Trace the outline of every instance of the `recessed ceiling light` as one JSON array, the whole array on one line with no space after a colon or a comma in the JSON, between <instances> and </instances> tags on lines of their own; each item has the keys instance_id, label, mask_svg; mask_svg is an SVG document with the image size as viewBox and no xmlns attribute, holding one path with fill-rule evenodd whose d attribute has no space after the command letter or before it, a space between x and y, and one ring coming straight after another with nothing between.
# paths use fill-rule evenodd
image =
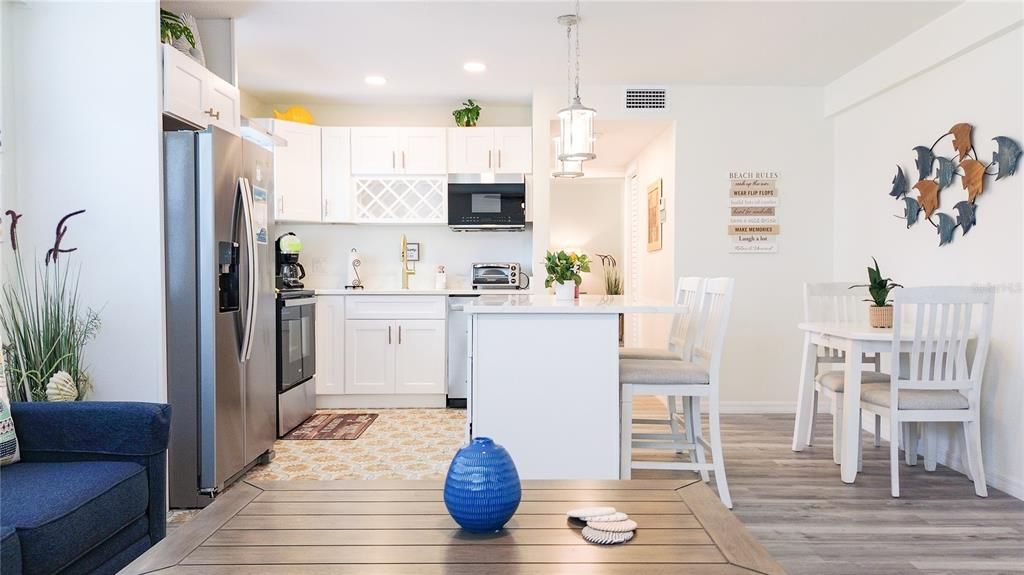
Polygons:
<instances>
[{"instance_id":1,"label":"recessed ceiling light","mask_svg":"<svg viewBox=\"0 0 1024 575\"><path fill-rule=\"evenodd\" d=\"M382 76L372 75L365 77L365 83L372 86L381 86L386 84L387 82L386 78Z\"/></svg>"},{"instance_id":2,"label":"recessed ceiling light","mask_svg":"<svg viewBox=\"0 0 1024 575\"><path fill-rule=\"evenodd\" d=\"M486 67L485 63L472 61L470 62L466 62L463 67L465 71L473 73L478 73L486 71Z\"/></svg>"}]
</instances>

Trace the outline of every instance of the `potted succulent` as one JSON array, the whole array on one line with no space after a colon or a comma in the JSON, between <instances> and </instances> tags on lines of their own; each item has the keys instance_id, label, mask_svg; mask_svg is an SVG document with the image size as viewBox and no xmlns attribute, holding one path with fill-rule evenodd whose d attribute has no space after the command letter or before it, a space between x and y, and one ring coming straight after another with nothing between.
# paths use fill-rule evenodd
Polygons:
<instances>
[{"instance_id":1,"label":"potted succulent","mask_svg":"<svg viewBox=\"0 0 1024 575\"><path fill-rule=\"evenodd\" d=\"M545 268L547 275L545 282L545 288L554 286L557 301L571 301L575 298L577 286L582 282L581 273L590 272L590 260L585 254L567 253L563 250L556 252L547 251L545 259Z\"/></svg>"},{"instance_id":2,"label":"potted succulent","mask_svg":"<svg viewBox=\"0 0 1024 575\"><path fill-rule=\"evenodd\" d=\"M867 287L871 299L863 300L872 304L869 308L869 320L872 328L891 328L893 323L893 310L890 304L889 294L893 289L903 286L894 282L891 278L883 278L876 259L872 258L875 267L867 267L869 284L851 285L849 289Z\"/></svg>"},{"instance_id":3,"label":"potted succulent","mask_svg":"<svg viewBox=\"0 0 1024 575\"><path fill-rule=\"evenodd\" d=\"M452 113L458 127L475 127L480 115L481 107L471 99L463 103L463 107L455 110Z\"/></svg>"}]
</instances>

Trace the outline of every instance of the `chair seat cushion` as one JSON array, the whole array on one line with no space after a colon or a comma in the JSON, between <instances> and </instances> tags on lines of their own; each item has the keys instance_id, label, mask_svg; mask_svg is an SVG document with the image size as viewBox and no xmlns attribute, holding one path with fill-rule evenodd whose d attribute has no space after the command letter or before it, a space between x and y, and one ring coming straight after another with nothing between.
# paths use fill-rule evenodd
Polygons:
<instances>
[{"instance_id":1,"label":"chair seat cushion","mask_svg":"<svg viewBox=\"0 0 1024 575\"><path fill-rule=\"evenodd\" d=\"M661 348L643 347L625 347L619 349L619 359L659 359L676 360L681 359L679 355L669 350Z\"/></svg>"},{"instance_id":2,"label":"chair seat cushion","mask_svg":"<svg viewBox=\"0 0 1024 575\"><path fill-rule=\"evenodd\" d=\"M845 385L845 372L842 370L823 372L816 377L816 381L823 387L837 393L842 393ZM887 373L868 371L862 371L861 376L862 384L875 383L884 383L888 384L891 380L891 376Z\"/></svg>"},{"instance_id":3,"label":"chair seat cushion","mask_svg":"<svg viewBox=\"0 0 1024 575\"><path fill-rule=\"evenodd\" d=\"M703 368L693 363L675 359L625 359L620 361L620 382L624 384L663 384L667 385L710 384L709 373Z\"/></svg>"},{"instance_id":4,"label":"chair seat cushion","mask_svg":"<svg viewBox=\"0 0 1024 575\"><path fill-rule=\"evenodd\" d=\"M968 399L958 391L952 390L899 390L899 410L951 410L968 409L969 405ZM875 384L867 384L862 387L861 397L863 402L891 409L891 397L889 385Z\"/></svg>"},{"instance_id":5,"label":"chair seat cushion","mask_svg":"<svg viewBox=\"0 0 1024 575\"><path fill-rule=\"evenodd\" d=\"M149 499L146 469L137 463L115 461L76 461L72 462L23 462L5 467L0 472L0 501L0 525L16 528L20 543L23 572L27 575L58 572L146 513Z\"/></svg>"}]
</instances>

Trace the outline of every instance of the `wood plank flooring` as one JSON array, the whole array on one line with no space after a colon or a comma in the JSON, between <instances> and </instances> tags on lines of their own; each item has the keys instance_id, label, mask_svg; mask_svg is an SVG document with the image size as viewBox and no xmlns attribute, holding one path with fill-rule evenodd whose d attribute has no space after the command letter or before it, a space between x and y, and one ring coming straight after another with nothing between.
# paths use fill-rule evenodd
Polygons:
<instances>
[{"instance_id":1,"label":"wood plank flooring","mask_svg":"<svg viewBox=\"0 0 1024 575\"><path fill-rule=\"evenodd\" d=\"M820 414L815 445L798 454L790 450L793 415L764 415L724 415L722 419L726 467L736 516L792 575L924 574L931 575L1024 573L1024 502L991 488L987 500L974 495L972 483L963 475L940 465L935 472L925 472L922 461L915 467L901 466L901 499L889 497L888 443L873 449L870 434L865 433L864 469L853 486L841 483L838 466L832 463L831 416ZM653 398L641 398L634 417L664 417L661 404ZM633 478L682 478L694 476L689 472L634 470Z\"/></svg>"},{"instance_id":2,"label":"wood plank flooring","mask_svg":"<svg viewBox=\"0 0 1024 575\"><path fill-rule=\"evenodd\" d=\"M1024 502L991 488L987 500L974 496L971 482L964 475L941 466L933 473L926 472L921 464L914 467L901 466L901 499L889 498L888 446L872 448L870 434L865 433L864 469L853 486L841 483L838 466L832 464L830 415L820 415L816 445L798 454L790 450L793 415L723 415L724 447L728 476L735 505L734 514L793 575L931 575L1024 573ZM333 515L308 516L299 525L292 516L238 516L231 520L231 529L376 529L381 527L374 516L350 516L344 521ZM637 520L652 527L651 521L665 521L665 528L693 528L688 516L640 515ZM637 402L635 417L664 417L662 404L656 398L640 397ZM691 472L634 470L634 479L694 478ZM408 515L410 529L442 527L432 515ZM539 514L515 519L538 529L560 527ZM402 482L377 480L375 490L401 489ZM265 501L284 496L301 505L303 496L292 491L289 495L263 495ZM350 442L318 442L330 449L352 449ZM450 449L454 446L415 446L417 451ZM309 490L323 490L321 481L303 482ZM337 496L338 503L351 502L352 494ZM378 496L372 492L357 497L373 499ZM532 494L536 501L543 501L543 493ZM274 468L274 474L283 475L287 469ZM315 572L313 565L296 572Z\"/></svg>"}]
</instances>

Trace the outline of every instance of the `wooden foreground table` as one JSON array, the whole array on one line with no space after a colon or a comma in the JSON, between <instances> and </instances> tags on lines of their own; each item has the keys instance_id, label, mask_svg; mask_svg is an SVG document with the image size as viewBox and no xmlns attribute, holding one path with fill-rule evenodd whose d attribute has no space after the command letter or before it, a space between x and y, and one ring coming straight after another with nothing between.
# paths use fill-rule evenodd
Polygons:
<instances>
[{"instance_id":1,"label":"wooden foreground table","mask_svg":"<svg viewBox=\"0 0 1024 575\"><path fill-rule=\"evenodd\" d=\"M484 575L589 575L784 574L784 570L721 503L711 490L698 480L636 480L628 481L524 481L521 507L502 533L476 536L459 530L443 504L442 483L435 481L250 481L234 486L188 523L175 529L167 538L128 566L122 574L235 574ZM572 508L607 504L629 514L640 525L633 540L623 545L601 546L585 543L578 527L568 524L565 513Z\"/></svg>"}]
</instances>

